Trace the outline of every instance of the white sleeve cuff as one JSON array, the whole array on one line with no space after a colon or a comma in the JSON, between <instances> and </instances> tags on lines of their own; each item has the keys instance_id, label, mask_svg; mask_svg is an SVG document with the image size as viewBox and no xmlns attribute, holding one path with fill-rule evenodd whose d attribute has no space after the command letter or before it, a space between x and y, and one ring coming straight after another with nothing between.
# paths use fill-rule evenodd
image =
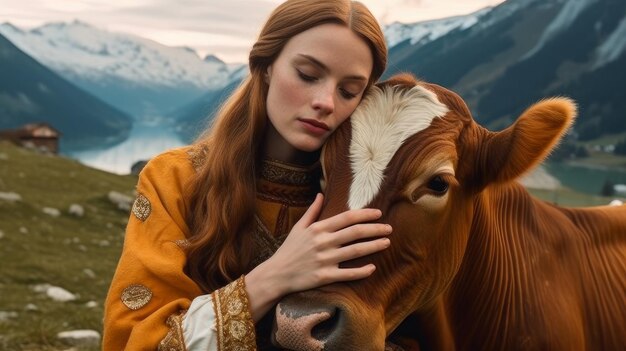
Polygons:
<instances>
[{"instance_id":1,"label":"white sleeve cuff","mask_svg":"<svg viewBox=\"0 0 626 351\"><path fill-rule=\"evenodd\" d=\"M217 339L216 320L211 295L207 294L195 298L192 302L190 307L184 317L182 325L185 344L188 351L217 351Z\"/></svg>"}]
</instances>

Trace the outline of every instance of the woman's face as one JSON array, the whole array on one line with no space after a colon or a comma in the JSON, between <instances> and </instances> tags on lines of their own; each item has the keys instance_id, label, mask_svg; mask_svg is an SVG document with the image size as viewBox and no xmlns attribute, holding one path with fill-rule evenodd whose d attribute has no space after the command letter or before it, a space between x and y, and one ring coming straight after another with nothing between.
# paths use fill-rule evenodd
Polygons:
<instances>
[{"instance_id":1,"label":"woman's face","mask_svg":"<svg viewBox=\"0 0 626 351\"><path fill-rule=\"evenodd\" d=\"M357 106L367 85L373 66L373 58L369 47L365 41L347 27L336 24L323 24L298 34L289 40L277 58L268 69L267 81L269 88L267 99L267 113L273 129L272 137L281 138L288 145L300 151L309 152L318 150L333 131L350 116Z\"/></svg>"}]
</instances>

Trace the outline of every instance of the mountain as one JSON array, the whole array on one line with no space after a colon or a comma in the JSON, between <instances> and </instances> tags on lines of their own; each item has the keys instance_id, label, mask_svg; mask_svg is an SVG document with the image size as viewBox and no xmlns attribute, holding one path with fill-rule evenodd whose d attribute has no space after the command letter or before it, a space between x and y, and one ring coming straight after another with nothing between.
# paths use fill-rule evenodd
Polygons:
<instances>
[{"instance_id":1,"label":"mountain","mask_svg":"<svg viewBox=\"0 0 626 351\"><path fill-rule=\"evenodd\" d=\"M25 31L6 23L0 25L0 32L23 51L78 86L116 107L121 109L137 119L156 119L175 109L192 101L209 90L221 88L230 82L232 72L239 69L241 65L229 65L219 60L202 60L193 49L182 47L170 47L145 39L130 35L105 31L79 21L68 23L52 23L31 30Z\"/></svg>"},{"instance_id":2,"label":"mountain","mask_svg":"<svg viewBox=\"0 0 626 351\"><path fill-rule=\"evenodd\" d=\"M220 89L210 90L192 102L168 114L170 118L177 121L176 133L186 142L191 142L200 135L213 119L214 115L219 107L241 83L244 78L248 73L247 66L242 66L231 74L231 79L230 83Z\"/></svg>"},{"instance_id":3,"label":"mountain","mask_svg":"<svg viewBox=\"0 0 626 351\"><path fill-rule=\"evenodd\" d=\"M454 30L462 30L471 27L480 21L482 17L493 9L492 7L487 7L471 14L451 17L408 24L396 22L384 27L384 33L388 47L393 47L407 40L412 47L420 46L437 39L445 35Z\"/></svg>"},{"instance_id":4,"label":"mountain","mask_svg":"<svg viewBox=\"0 0 626 351\"><path fill-rule=\"evenodd\" d=\"M579 117L574 128L581 140L592 139L603 135L626 131L626 121L623 117L626 110L626 92L622 86L626 78L626 2L611 0L509 0L494 8L481 14L479 20L466 27L458 26L433 40L421 41L401 40L390 48L390 64L385 76L402 71L412 72L419 77L455 90L465 99L478 121L496 130L506 126L534 101L550 95L565 95L574 98L579 103ZM418 22L417 28L426 25Z\"/></svg>"},{"instance_id":5,"label":"mountain","mask_svg":"<svg viewBox=\"0 0 626 351\"><path fill-rule=\"evenodd\" d=\"M126 139L132 124L129 116L105 103L68 82L20 50L7 39L0 34L0 93L0 129L16 128L26 123L44 121L50 124L62 133L62 148L88 148L94 145L112 145Z\"/></svg>"},{"instance_id":6,"label":"mountain","mask_svg":"<svg viewBox=\"0 0 626 351\"><path fill-rule=\"evenodd\" d=\"M186 142L191 142L199 136L208 126L212 120L217 109L229 96L241 82L240 80L235 80L225 87L221 89L210 91L205 94L191 103L177 110L172 112L171 116L179 122L176 129L177 134Z\"/></svg>"}]
</instances>

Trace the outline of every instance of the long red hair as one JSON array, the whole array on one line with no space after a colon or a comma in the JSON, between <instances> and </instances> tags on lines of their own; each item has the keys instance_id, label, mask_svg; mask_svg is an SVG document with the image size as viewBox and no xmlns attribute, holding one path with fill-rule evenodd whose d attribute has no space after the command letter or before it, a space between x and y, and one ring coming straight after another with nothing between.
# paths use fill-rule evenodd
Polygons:
<instances>
[{"instance_id":1,"label":"long red hair","mask_svg":"<svg viewBox=\"0 0 626 351\"><path fill-rule=\"evenodd\" d=\"M376 81L386 69L387 50L383 34L376 20L366 7L359 2L346 0L288 0L276 8L265 24L249 55L250 74L223 105L216 115L213 126L195 142L206 149L206 161L190 185L191 189L190 209L188 218L191 234L187 255L186 273L207 292L220 288L251 269L250 264L253 253L252 237L255 208L256 172L260 158L258 154L267 123L266 102L268 87L263 79L268 67L274 62L289 39L297 34L324 23L335 23L347 26L364 39L372 51L373 65L369 85Z\"/></svg>"}]
</instances>

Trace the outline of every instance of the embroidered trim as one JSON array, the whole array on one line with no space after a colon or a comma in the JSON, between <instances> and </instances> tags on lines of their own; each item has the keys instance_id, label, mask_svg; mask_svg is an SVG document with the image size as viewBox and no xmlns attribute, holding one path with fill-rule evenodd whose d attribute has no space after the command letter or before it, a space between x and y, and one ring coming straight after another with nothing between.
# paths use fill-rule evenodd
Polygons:
<instances>
[{"instance_id":1,"label":"embroidered trim","mask_svg":"<svg viewBox=\"0 0 626 351\"><path fill-rule=\"evenodd\" d=\"M252 262L252 269L269 258L275 253L285 240L289 233L285 233L277 237L273 236L268 229L256 215L255 218L257 224L254 235L254 240L256 245L255 256Z\"/></svg>"},{"instance_id":2,"label":"embroidered trim","mask_svg":"<svg viewBox=\"0 0 626 351\"><path fill-rule=\"evenodd\" d=\"M191 163L196 172L199 172L206 162L208 147L204 144L196 144L187 151Z\"/></svg>"},{"instance_id":3,"label":"embroidered trim","mask_svg":"<svg viewBox=\"0 0 626 351\"><path fill-rule=\"evenodd\" d=\"M269 181L276 183L292 185L309 185L319 181L320 166L319 161L308 167L300 167L292 165L275 160L263 160L261 166L260 177Z\"/></svg>"},{"instance_id":4,"label":"embroidered trim","mask_svg":"<svg viewBox=\"0 0 626 351\"><path fill-rule=\"evenodd\" d=\"M133 204L132 213L141 221L145 221L149 216L151 212L151 205L149 200L142 194L138 194Z\"/></svg>"},{"instance_id":5,"label":"embroidered trim","mask_svg":"<svg viewBox=\"0 0 626 351\"><path fill-rule=\"evenodd\" d=\"M239 350L243 351L252 350L256 350L256 344L255 327L249 309L249 303L245 287L244 276L242 276L223 288L215 291L211 294L216 318L218 350L222 351Z\"/></svg>"},{"instance_id":6,"label":"embroidered trim","mask_svg":"<svg viewBox=\"0 0 626 351\"><path fill-rule=\"evenodd\" d=\"M122 291L121 298L122 301L125 306L132 310L137 310L147 305L151 299L153 294L150 289L143 285L139 284L134 284L129 286Z\"/></svg>"},{"instance_id":7,"label":"embroidered trim","mask_svg":"<svg viewBox=\"0 0 626 351\"><path fill-rule=\"evenodd\" d=\"M269 184L260 184L257 188L257 198L261 200L283 204L288 206L303 207L309 206L315 198L316 194L319 192L319 188L295 189L280 189Z\"/></svg>"},{"instance_id":8,"label":"embroidered trim","mask_svg":"<svg viewBox=\"0 0 626 351\"><path fill-rule=\"evenodd\" d=\"M187 311L185 310L175 314L170 315L166 321L166 325L169 327L169 331L163 340L159 343L158 347L158 351L187 351L184 340L183 328L182 327L183 322L183 318Z\"/></svg>"}]
</instances>

